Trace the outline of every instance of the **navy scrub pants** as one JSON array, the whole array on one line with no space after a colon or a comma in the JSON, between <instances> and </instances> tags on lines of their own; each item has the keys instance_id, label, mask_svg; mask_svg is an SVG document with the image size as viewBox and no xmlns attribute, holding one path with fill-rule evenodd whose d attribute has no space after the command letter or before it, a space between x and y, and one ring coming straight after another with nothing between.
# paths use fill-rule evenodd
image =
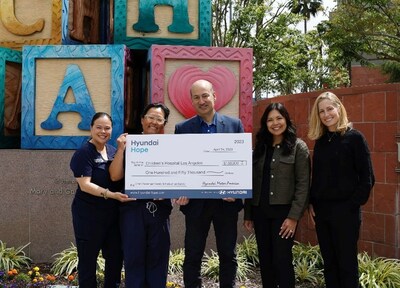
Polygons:
<instances>
[{"instance_id":1,"label":"navy scrub pants","mask_svg":"<svg viewBox=\"0 0 400 288\"><path fill-rule=\"evenodd\" d=\"M154 206L156 202L149 201L147 202L139 202L120 206L121 232L123 245L123 249L125 273L125 282L127 288L158 288L165 287L168 273L168 264L170 248L169 215L169 211L162 212L157 209L163 209L158 203L158 208Z\"/></svg>"},{"instance_id":2,"label":"navy scrub pants","mask_svg":"<svg viewBox=\"0 0 400 288\"><path fill-rule=\"evenodd\" d=\"M78 265L78 279L80 287L89 288L97 288L96 273L97 258L101 249L105 262L105 277L104 288L111 288L119 287L121 279L122 259L122 254L120 233L119 226L118 206L108 209L101 208L91 203L75 198L72 205L73 225L75 234L78 256L79 260Z\"/></svg>"}]
</instances>

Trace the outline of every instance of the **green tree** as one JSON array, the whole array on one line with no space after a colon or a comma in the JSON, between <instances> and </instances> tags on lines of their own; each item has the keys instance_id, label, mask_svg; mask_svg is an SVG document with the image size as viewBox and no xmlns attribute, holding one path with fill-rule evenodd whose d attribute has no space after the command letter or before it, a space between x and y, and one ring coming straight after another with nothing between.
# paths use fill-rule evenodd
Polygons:
<instances>
[{"instance_id":1,"label":"green tree","mask_svg":"<svg viewBox=\"0 0 400 288\"><path fill-rule=\"evenodd\" d=\"M302 15L304 19L304 34L308 33L307 32L307 23L309 19L310 21L311 16L315 17L317 13L323 9L322 4L322 0L292 0L288 2L288 7L292 13Z\"/></svg>"},{"instance_id":2,"label":"green tree","mask_svg":"<svg viewBox=\"0 0 400 288\"><path fill-rule=\"evenodd\" d=\"M386 60L384 66L384 70L391 74L391 80L398 81L400 65L400 0L347 0L340 3L325 27L324 39L329 42L332 48L340 51L348 63L353 60L358 61L364 65L371 64L371 58L382 60Z\"/></svg>"},{"instance_id":3,"label":"green tree","mask_svg":"<svg viewBox=\"0 0 400 288\"><path fill-rule=\"evenodd\" d=\"M320 89L325 85L331 85L335 87L346 82L341 64L335 63L335 58L329 55L329 49L319 36L315 30L303 35L296 27L303 19L301 15L291 14L287 7L288 2L279 4L272 0L239 0L235 1L219 0L213 0L213 46L226 47L249 47L253 49L254 65L253 75L254 93L256 100L271 94L290 94L300 91L307 91Z\"/></svg>"}]
</instances>

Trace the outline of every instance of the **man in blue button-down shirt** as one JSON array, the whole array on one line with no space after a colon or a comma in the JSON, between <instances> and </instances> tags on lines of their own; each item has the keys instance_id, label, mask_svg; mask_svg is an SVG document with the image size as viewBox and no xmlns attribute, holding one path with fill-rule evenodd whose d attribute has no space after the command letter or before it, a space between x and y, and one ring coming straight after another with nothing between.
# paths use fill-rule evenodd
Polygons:
<instances>
[{"instance_id":1,"label":"man in blue button-down shirt","mask_svg":"<svg viewBox=\"0 0 400 288\"><path fill-rule=\"evenodd\" d=\"M185 224L186 228L185 237L185 258L183 266L184 282L186 288L201 287L201 263L205 248L207 236L212 222L214 228L218 253L220 262L219 279L220 287L228 288L235 287L235 282L237 266L235 249L237 237L237 228L238 214L243 206L242 200L233 198L215 199L190 199L182 197L176 202L181 205L181 210L185 216ZM215 110L216 95L212 85L208 80L197 80L191 87L190 94L193 107L196 111L197 115L176 125L175 128L175 134L195 133L243 133L244 129L240 119L234 118L219 114Z\"/></svg>"}]
</instances>

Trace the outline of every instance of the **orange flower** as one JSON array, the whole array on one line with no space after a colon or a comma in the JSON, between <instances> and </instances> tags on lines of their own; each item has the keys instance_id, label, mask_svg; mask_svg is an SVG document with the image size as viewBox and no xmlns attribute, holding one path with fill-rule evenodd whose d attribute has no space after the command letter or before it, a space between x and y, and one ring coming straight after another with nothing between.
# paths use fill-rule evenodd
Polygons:
<instances>
[{"instance_id":1,"label":"orange flower","mask_svg":"<svg viewBox=\"0 0 400 288\"><path fill-rule=\"evenodd\" d=\"M68 281L73 281L75 279L74 275L69 275L68 277Z\"/></svg>"},{"instance_id":2,"label":"orange flower","mask_svg":"<svg viewBox=\"0 0 400 288\"><path fill-rule=\"evenodd\" d=\"M47 274L46 279L47 280L52 282L56 280L56 277L53 275L51 275Z\"/></svg>"},{"instance_id":3,"label":"orange flower","mask_svg":"<svg viewBox=\"0 0 400 288\"><path fill-rule=\"evenodd\" d=\"M17 275L18 273L19 272L15 269L10 270L12 271L13 275Z\"/></svg>"}]
</instances>

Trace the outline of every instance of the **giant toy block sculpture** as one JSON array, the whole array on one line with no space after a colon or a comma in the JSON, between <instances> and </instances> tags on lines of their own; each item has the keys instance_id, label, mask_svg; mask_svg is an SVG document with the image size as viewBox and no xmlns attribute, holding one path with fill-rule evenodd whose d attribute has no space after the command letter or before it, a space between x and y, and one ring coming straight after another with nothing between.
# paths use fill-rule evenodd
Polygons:
<instances>
[{"instance_id":1,"label":"giant toy block sculpture","mask_svg":"<svg viewBox=\"0 0 400 288\"><path fill-rule=\"evenodd\" d=\"M146 50L153 44L188 45L207 46L211 45L211 0L115 0L114 19L114 43L121 43L126 45L132 49L141 49Z\"/></svg>"},{"instance_id":2,"label":"giant toy block sculpture","mask_svg":"<svg viewBox=\"0 0 400 288\"><path fill-rule=\"evenodd\" d=\"M113 1L107 0L99 0L95 1L91 0L63 0L62 19L62 44L105 44L112 43L111 31L113 26Z\"/></svg>"},{"instance_id":3,"label":"giant toy block sculpture","mask_svg":"<svg viewBox=\"0 0 400 288\"><path fill-rule=\"evenodd\" d=\"M110 143L115 144L116 138L123 132L124 118L124 105L125 67L127 52L125 45L71 45L53 46L25 46L23 50L22 112L22 120L21 143L22 148L37 149L77 149L88 139L91 119L96 112L107 112L113 117L113 132Z\"/></svg>"},{"instance_id":4,"label":"giant toy block sculpture","mask_svg":"<svg viewBox=\"0 0 400 288\"><path fill-rule=\"evenodd\" d=\"M0 46L19 49L24 45L34 45L61 44L61 0L0 0Z\"/></svg>"},{"instance_id":5,"label":"giant toy block sculpture","mask_svg":"<svg viewBox=\"0 0 400 288\"><path fill-rule=\"evenodd\" d=\"M150 60L151 88L149 102L164 102L171 110L171 115L165 133L173 133L174 124L195 115L190 98L190 87L196 80L203 79L210 81L213 85L216 92L216 110L228 115L239 117L242 121L246 132L252 132L252 84L253 78L252 67L252 49L246 48L230 48L162 45L152 45L151 50Z\"/></svg>"},{"instance_id":6,"label":"giant toy block sculpture","mask_svg":"<svg viewBox=\"0 0 400 288\"><path fill-rule=\"evenodd\" d=\"M22 56L21 52L6 48L0 48L0 148L20 148L20 126L21 108L21 80L22 70L21 66Z\"/></svg>"}]
</instances>

